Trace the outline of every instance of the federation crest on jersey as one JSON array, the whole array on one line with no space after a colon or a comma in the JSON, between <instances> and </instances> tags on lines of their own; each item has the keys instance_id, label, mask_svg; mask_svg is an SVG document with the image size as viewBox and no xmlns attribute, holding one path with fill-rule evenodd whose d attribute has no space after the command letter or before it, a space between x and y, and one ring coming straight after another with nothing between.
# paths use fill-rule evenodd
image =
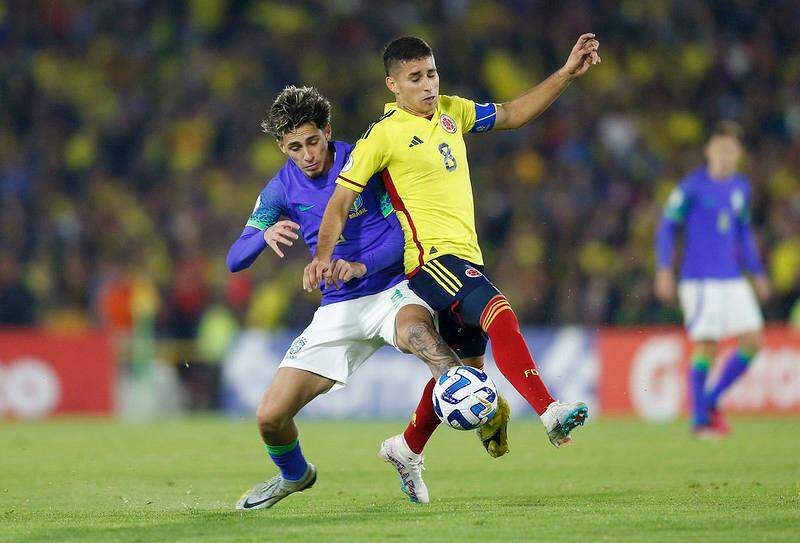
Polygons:
<instances>
[{"instance_id":1,"label":"federation crest on jersey","mask_svg":"<svg viewBox=\"0 0 800 543\"><path fill-rule=\"evenodd\" d=\"M466 266L466 268L465 275L470 278L476 278L482 276L482 273L478 270L470 266Z\"/></svg>"},{"instance_id":2,"label":"federation crest on jersey","mask_svg":"<svg viewBox=\"0 0 800 543\"><path fill-rule=\"evenodd\" d=\"M349 218L352 219L364 214L367 211L364 205L363 199L360 193L356 198L354 202L349 211Z\"/></svg>"},{"instance_id":3,"label":"federation crest on jersey","mask_svg":"<svg viewBox=\"0 0 800 543\"><path fill-rule=\"evenodd\" d=\"M381 211L383 217L387 217L389 215L394 212L394 210L389 194L386 192L382 192L379 203Z\"/></svg>"},{"instance_id":4,"label":"federation crest on jersey","mask_svg":"<svg viewBox=\"0 0 800 543\"><path fill-rule=\"evenodd\" d=\"M287 353L286 358L297 358L297 355L300 351L306 345L307 341L305 337L301 336L297 337L290 347Z\"/></svg>"},{"instance_id":5,"label":"federation crest on jersey","mask_svg":"<svg viewBox=\"0 0 800 543\"><path fill-rule=\"evenodd\" d=\"M668 200L667 207L673 209L679 208L683 205L684 199L684 194L680 187L676 187L671 193Z\"/></svg>"},{"instance_id":6,"label":"federation crest on jersey","mask_svg":"<svg viewBox=\"0 0 800 543\"><path fill-rule=\"evenodd\" d=\"M443 129L447 132L453 134L457 131L457 125L455 121L451 117L446 114L440 114L440 123Z\"/></svg>"},{"instance_id":7,"label":"federation crest on jersey","mask_svg":"<svg viewBox=\"0 0 800 543\"><path fill-rule=\"evenodd\" d=\"M349 171L352 167L354 162L352 154L350 155L349 155L347 160L343 166L340 172L341 173L345 173Z\"/></svg>"},{"instance_id":8,"label":"federation crest on jersey","mask_svg":"<svg viewBox=\"0 0 800 543\"><path fill-rule=\"evenodd\" d=\"M739 189L735 189L731 195L731 205L735 213L737 214L741 213L744 207L745 203L745 198L743 192Z\"/></svg>"}]
</instances>

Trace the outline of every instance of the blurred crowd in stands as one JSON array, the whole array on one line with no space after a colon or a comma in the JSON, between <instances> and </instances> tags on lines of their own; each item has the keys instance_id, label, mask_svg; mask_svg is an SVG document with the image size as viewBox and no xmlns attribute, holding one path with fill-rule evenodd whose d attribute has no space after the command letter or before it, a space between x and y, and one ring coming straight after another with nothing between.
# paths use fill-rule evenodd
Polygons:
<instances>
[{"instance_id":1,"label":"blurred crowd in stands","mask_svg":"<svg viewBox=\"0 0 800 543\"><path fill-rule=\"evenodd\" d=\"M250 270L234 275L225 268L225 254L240 232L262 187L285 161L274 142L258 127L276 93L288 84L314 84L332 100L334 136L353 142L391 98L383 83L382 45L400 34L421 35L434 47L443 92L489 102L511 99L560 67L580 32L597 33L604 63L570 88L546 114L520 131L467 136L480 237L489 272L527 324L621 325L678 322L677 309L660 306L653 297L654 233L666 195L683 174L700 164L707 131L721 118L737 119L745 128L748 156L743 168L753 183L755 229L775 292L765 309L768 320L789 321L800 291L800 8L796 3L706 2L683 0L564 2L458 0L391 2L348 0L292 2L215 0L86 2L63 0L48 2L11 1L0 4L0 322L72 329L101 324L124 330L149 322L160 337L197 339L201 357L214 358L237 327L294 328L306 325L319 299L301 291L301 270L309 258L304 246L295 246L284 261L267 252Z\"/></svg>"}]
</instances>

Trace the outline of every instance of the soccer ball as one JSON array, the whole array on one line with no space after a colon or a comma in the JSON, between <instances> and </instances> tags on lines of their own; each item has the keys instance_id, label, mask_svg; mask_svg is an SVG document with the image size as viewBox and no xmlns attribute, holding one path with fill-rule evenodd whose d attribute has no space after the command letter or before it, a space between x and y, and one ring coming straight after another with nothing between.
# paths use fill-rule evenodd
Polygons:
<instances>
[{"instance_id":1,"label":"soccer ball","mask_svg":"<svg viewBox=\"0 0 800 543\"><path fill-rule=\"evenodd\" d=\"M433 388L432 400L435 412L440 419L454 429L463 430L473 430L488 422L495 414L498 406L496 386L490 378L482 371L469 366L457 366L450 369L438 379Z\"/></svg>"}]
</instances>

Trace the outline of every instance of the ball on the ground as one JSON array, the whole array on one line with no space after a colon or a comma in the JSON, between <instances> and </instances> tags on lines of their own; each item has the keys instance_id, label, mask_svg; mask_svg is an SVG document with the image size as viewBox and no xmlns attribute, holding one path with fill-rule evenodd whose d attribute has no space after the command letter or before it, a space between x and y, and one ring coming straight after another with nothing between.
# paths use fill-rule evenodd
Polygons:
<instances>
[{"instance_id":1,"label":"ball on the ground","mask_svg":"<svg viewBox=\"0 0 800 543\"><path fill-rule=\"evenodd\" d=\"M472 430L481 426L493 418L498 406L496 385L488 375L481 370L468 366L457 366L450 369L438 379L434 386L432 397L435 412L440 419L454 429L463 430Z\"/></svg>"}]
</instances>

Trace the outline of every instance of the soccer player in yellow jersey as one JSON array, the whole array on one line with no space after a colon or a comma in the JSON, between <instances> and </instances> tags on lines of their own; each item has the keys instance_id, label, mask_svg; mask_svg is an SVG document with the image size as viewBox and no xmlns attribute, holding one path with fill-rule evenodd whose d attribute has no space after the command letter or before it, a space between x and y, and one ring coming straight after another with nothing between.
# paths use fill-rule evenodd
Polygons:
<instances>
[{"instance_id":1,"label":"soccer player in yellow jersey","mask_svg":"<svg viewBox=\"0 0 800 543\"><path fill-rule=\"evenodd\" d=\"M551 441L556 447L571 441L570 432L585 421L589 411L583 402L563 403L554 400L543 383L519 328L519 324L505 296L483 275L483 260L476 235L472 189L463 133L518 128L537 117L575 80L601 61L598 52L599 43L594 34L581 34L563 67L535 87L510 102L480 104L461 97L439 95L439 78L432 49L417 37L400 37L387 45L383 57L386 73L386 84L397 100L385 106L384 114L367 129L339 174L337 187L329 201L319 231L316 255L303 274L307 288L323 279L331 280L331 256L353 203L372 175L380 172L405 234L404 265L411 289L439 313L441 334L461 358L480 368L488 338L499 370L539 414ZM419 432L436 426L420 420L418 408L415 426ZM419 406L431 401L423 396Z\"/></svg>"}]
</instances>

